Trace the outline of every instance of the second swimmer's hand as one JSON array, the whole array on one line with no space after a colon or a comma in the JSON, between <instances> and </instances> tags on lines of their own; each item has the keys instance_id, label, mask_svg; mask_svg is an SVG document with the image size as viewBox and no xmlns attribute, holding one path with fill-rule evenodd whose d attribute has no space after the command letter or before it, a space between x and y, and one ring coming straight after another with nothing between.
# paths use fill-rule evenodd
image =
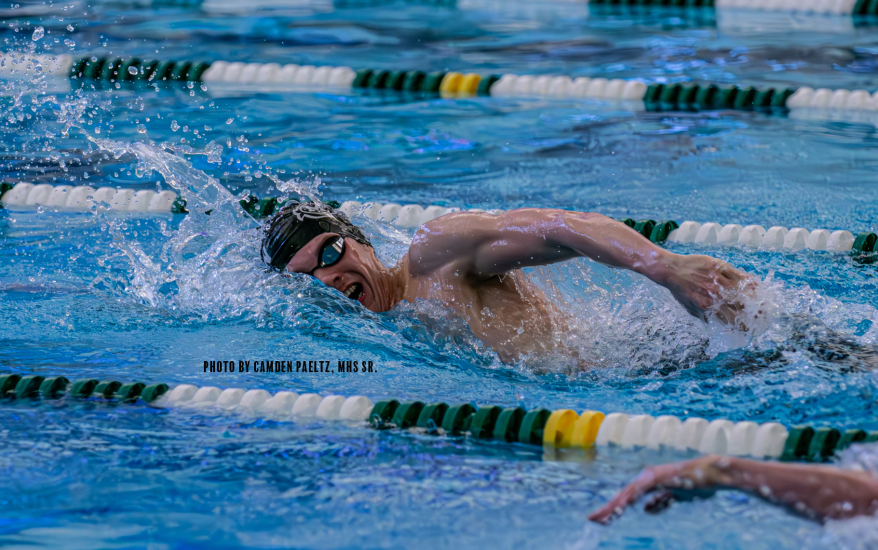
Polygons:
<instances>
[{"instance_id":1,"label":"second swimmer's hand","mask_svg":"<svg viewBox=\"0 0 878 550\"><path fill-rule=\"evenodd\" d=\"M724 261L704 255L682 255L672 254L664 263L664 274L658 282L670 290L674 297L694 316L705 319L707 310L713 310L721 321L734 324L743 306L740 302L726 300L731 290L744 288L753 285L748 275Z\"/></svg>"},{"instance_id":2,"label":"second swimmer's hand","mask_svg":"<svg viewBox=\"0 0 878 550\"><path fill-rule=\"evenodd\" d=\"M647 493L661 489L699 489L714 486L722 481L717 463L723 458L712 454L687 461L668 464L647 468L605 505L588 516L590 521L606 524ZM653 512L662 510L670 499L670 493L666 491L646 504L647 511Z\"/></svg>"}]
</instances>

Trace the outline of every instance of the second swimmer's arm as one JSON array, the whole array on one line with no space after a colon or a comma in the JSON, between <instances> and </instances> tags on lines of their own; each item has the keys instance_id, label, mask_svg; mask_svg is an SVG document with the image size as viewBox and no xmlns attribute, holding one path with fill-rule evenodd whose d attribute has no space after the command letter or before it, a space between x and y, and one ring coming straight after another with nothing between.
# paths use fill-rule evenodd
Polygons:
<instances>
[{"instance_id":1,"label":"second swimmer's arm","mask_svg":"<svg viewBox=\"0 0 878 550\"><path fill-rule=\"evenodd\" d=\"M818 518L844 518L875 513L878 499L878 480L866 473L840 469L829 466L765 462L712 455L691 460L648 468L604 506L590 515L588 519L605 523L645 494L658 489L687 489L732 488L747 491L773 502L788 506L799 512Z\"/></svg>"}]
</instances>

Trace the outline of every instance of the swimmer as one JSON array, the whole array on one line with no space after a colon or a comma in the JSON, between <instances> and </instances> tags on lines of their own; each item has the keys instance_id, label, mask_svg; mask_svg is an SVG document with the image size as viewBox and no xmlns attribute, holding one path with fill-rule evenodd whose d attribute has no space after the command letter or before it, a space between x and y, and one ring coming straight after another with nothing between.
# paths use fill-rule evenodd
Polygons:
<instances>
[{"instance_id":1,"label":"swimmer","mask_svg":"<svg viewBox=\"0 0 878 550\"><path fill-rule=\"evenodd\" d=\"M617 494L612 500L589 516L590 520L606 524L630 505L649 492L660 491L644 505L647 512L658 512L667 507L676 491L736 489L752 493L771 502L787 506L798 513L814 519L845 519L861 515L873 515L878 509L878 480L868 472L843 469L832 466L767 462L712 455L686 461L647 468L630 484ZM864 455L867 468L873 470L875 444L858 446L850 451Z\"/></svg>"},{"instance_id":2,"label":"swimmer","mask_svg":"<svg viewBox=\"0 0 878 550\"><path fill-rule=\"evenodd\" d=\"M420 226L409 249L396 266L387 267L378 260L368 238L341 213L319 203L298 203L286 206L265 223L261 252L263 261L275 269L310 275L374 312L386 312L404 300L413 304L417 298L439 301L465 320L474 334L508 363L524 355L552 353L560 346L555 335L566 333L567 322L564 316L522 272L523 267L546 265L583 256L609 266L635 271L667 289L692 314L703 319L710 309L723 321L733 323L741 305L723 300L724 290L736 288L748 281L747 275L723 261L705 255L678 255L663 249L624 224L598 214L534 208L520 209L497 215L469 212L450 213Z\"/></svg>"}]
</instances>

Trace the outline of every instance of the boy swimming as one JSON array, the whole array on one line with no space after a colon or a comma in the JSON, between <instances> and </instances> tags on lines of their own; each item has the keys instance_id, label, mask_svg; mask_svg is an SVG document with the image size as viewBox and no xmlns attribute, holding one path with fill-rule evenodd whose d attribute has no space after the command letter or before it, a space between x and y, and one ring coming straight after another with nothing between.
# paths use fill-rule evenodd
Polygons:
<instances>
[{"instance_id":1,"label":"boy swimming","mask_svg":"<svg viewBox=\"0 0 878 550\"><path fill-rule=\"evenodd\" d=\"M702 255L678 255L659 247L629 227L600 214L530 208L513 210L498 215L468 212L449 213L419 227L407 252L394 267L387 267L378 260L368 238L341 213L319 203L298 203L284 207L265 224L261 252L263 261L276 269L311 275L374 312L387 312L402 301L413 302L419 298L439 301L466 321L473 333L507 362L523 355L550 353L562 346L557 335L566 333L567 319L522 273L521 268L551 264L581 257L638 273L666 288L692 314L703 319L709 309L721 320L734 323L740 305L724 299L724 290L736 288L748 280L747 275L721 260Z\"/></svg>"}]
</instances>

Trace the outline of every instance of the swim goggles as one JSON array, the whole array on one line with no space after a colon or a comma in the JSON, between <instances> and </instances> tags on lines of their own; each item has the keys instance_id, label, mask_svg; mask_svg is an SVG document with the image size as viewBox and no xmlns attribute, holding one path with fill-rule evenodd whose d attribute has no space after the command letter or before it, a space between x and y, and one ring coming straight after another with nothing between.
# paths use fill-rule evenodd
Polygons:
<instances>
[{"instance_id":1,"label":"swim goggles","mask_svg":"<svg viewBox=\"0 0 878 550\"><path fill-rule=\"evenodd\" d=\"M344 237L337 236L327 240L322 246L318 253L318 265L308 274L314 277L314 272L318 269L334 265L342 259L346 249Z\"/></svg>"}]
</instances>

